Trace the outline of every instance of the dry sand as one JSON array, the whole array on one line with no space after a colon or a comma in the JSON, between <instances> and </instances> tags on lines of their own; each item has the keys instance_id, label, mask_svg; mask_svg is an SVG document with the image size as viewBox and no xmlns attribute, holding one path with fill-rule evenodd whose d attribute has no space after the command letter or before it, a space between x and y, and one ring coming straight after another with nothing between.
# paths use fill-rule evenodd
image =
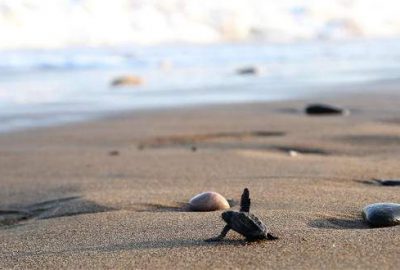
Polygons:
<instances>
[{"instance_id":1,"label":"dry sand","mask_svg":"<svg viewBox=\"0 0 400 270\"><path fill-rule=\"evenodd\" d=\"M0 221L0 268L147 268L230 268L313 269L320 268L353 269L396 269L400 264L400 226L394 227L371 229L362 222L360 211L367 204L377 202L400 202L400 188L371 185L362 182L374 178L400 178L399 156L400 152L400 94L378 92L324 99L328 103L352 109L352 115L344 117L310 117L302 113L306 101L215 106L134 112L94 122L5 134L0 136ZM204 239L217 235L224 225L219 212L194 213L181 210L192 196L203 191L212 190L223 194L226 198L238 200L244 187L251 189L252 212L266 223L279 240L246 244L240 235L230 231L225 242L205 244ZM289 156L289 149L301 152L296 156Z\"/></svg>"}]
</instances>

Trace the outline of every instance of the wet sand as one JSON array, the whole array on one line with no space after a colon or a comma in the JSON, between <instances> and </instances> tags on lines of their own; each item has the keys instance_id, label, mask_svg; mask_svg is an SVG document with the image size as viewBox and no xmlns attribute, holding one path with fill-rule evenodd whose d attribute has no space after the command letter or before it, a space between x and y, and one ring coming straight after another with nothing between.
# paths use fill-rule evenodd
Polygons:
<instances>
[{"instance_id":1,"label":"wet sand","mask_svg":"<svg viewBox=\"0 0 400 270\"><path fill-rule=\"evenodd\" d=\"M284 102L230 105L133 112L93 122L0 135L0 268L136 268L140 269L169 268L205 268L314 269L318 268L341 269L395 269L400 263L399 248L400 226L372 229L362 221L361 210L366 204L378 202L400 202L400 187L385 187L364 182L376 178L400 178L400 168L398 160L400 153L400 95L394 91L382 92L378 90L375 94L368 93L313 100L350 108L350 116L312 117L303 114L304 106L312 100ZM224 225L219 212L185 212L185 204L195 194L209 190L217 191L229 199L239 200L244 187L250 188L253 213L263 220L279 240L247 244L238 233L230 232L224 242L208 244L202 240L219 234ZM298 151L297 157L289 155L290 150Z\"/></svg>"}]
</instances>

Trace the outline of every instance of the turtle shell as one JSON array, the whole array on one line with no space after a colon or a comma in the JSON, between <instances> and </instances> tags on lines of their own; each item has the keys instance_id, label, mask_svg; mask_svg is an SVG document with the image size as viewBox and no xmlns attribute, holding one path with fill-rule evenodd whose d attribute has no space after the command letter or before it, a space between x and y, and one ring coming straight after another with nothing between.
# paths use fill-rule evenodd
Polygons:
<instances>
[{"instance_id":1,"label":"turtle shell","mask_svg":"<svg viewBox=\"0 0 400 270\"><path fill-rule=\"evenodd\" d=\"M264 223L260 221L257 217L250 213L244 212L234 212L232 215L229 225L230 225L231 229L235 231L249 239L254 238L261 238L265 237L267 233L267 229Z\"/></svg>"}]
</instances>

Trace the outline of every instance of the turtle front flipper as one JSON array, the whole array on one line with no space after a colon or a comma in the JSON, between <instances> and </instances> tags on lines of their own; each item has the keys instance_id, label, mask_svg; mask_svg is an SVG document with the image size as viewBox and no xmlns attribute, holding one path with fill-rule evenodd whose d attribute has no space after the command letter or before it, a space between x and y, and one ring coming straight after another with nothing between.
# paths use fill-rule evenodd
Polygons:
<instances>
[{"instance_id":1,"label":"turtle front flipper","mask_svg":"<svg viewBox=\"0 0 400 270\"><path fill-rule=\"evenodd\" d=\"M221 233L216 237L211 238L204 240L207 242L213 242L220 241L224 238L231 228L229 225L226 225L223 229Z\"/></svg>"},{"instance_id":2,"label":"turtle front flipper","mask_svg":"<svg viewBox=\"0 0 400 270\"><path fill-rule=\"evenodd\" d=\"M280 238L270 233L267 233L266 238L268 240L276 240Z\"/></svg>"},{"instance_id":3,"label":"turtle front flipper","mask_svg":"<svg viewBox=\"0 0 400 270\"><path fill-rule=\"evenodd\" d=\"M249 212L250 208L251 201L249 195L249 190L246 188L245 188L241 197L240 208L240 212Z\"/></svg>"}]
</instances>

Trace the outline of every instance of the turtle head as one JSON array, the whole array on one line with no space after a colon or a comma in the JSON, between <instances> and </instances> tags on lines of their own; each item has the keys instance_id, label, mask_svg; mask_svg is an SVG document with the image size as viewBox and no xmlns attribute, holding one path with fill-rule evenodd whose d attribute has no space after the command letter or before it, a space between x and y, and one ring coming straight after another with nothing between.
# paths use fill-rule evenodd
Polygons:
<instances>
[{"instance_id":1,"label":"turtle head","mask_svg":"<svg viewBox=\"0 0 400 270\"><path fill-rule=\"evenodd\" d=\"M234 213L234 211L226 211L222 213L222 218L226 223L230 223L232 217Z\"/></svg>"}]
</instances>

